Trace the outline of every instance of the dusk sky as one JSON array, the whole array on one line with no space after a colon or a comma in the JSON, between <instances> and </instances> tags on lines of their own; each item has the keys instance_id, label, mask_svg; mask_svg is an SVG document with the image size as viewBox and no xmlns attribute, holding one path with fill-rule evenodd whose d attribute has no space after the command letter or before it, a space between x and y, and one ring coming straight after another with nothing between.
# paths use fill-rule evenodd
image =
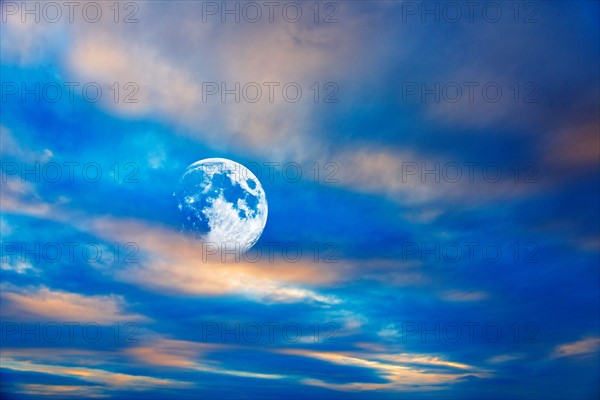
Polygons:
<instances>
[{"instance_id":1,"label":"dusk sky","mask_svg":"<svg viewBox=\"0 0 600 400\"><path fill-rule=\"evenodd\" d=\"M600 395L600 10L598 1L339 1L259 2L143 1L2 1L0 5L1 304L0 398L5 399L107 398L112 399L598 399ZM195 196L181 195L185 169L198 160L228 159L247 167L261 183L224 190L211 181L220 203L198 190ZM193 233L180 202L202 205L209 236ZM254 244L246 253L217 253L208 237Z\"/></svg>"}]
</instances>

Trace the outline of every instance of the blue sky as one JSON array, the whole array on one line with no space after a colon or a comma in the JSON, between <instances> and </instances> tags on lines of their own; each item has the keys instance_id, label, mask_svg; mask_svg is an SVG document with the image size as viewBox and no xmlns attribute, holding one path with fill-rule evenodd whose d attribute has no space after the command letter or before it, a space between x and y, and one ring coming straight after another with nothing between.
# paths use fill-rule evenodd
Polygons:
<instances>
[{"instance_id":1,"label":"blue sky","mask_svg":"<svg viewBox=\"0 0 600 400\"><path fill-rule=\"evenodd\" d=\"M112 2L79 2L69 22L66 5L27 2L28 15L19 1L1 3L1 240L1 394L3 398L209 398L470 399L592 399L600 394L599 210L600 32L598 2L482 2L471 11L463 2L363 2L277 3L272 15L263 3L139 1L119 3L117 14ZM199 159L225 157L252 168L261 181L269 203L268 222L255 248L263 253L257 261L222 262L203 257L202 246L179 233L181 219L173 193L186 167ZM253 102L256 86L263 96Z\"/></svg>"}]
</instances>

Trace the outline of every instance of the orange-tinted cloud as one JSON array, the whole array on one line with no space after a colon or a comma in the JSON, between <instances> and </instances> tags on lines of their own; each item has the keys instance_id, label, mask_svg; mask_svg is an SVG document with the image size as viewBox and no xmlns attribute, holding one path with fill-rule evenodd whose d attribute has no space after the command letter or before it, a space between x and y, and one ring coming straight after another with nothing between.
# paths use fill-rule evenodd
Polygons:
<instances>
[{"instance_id":1,"label":"orange-tinted cloud","mask_svg":"<svg viewBox=\"0 0 600 400\"><path fill-rule=\"evenodd\" d=\"M88 296L79 294L53 290L44 287L29 289L14 289L4 286L1 294L2 304L2 317L13 319L34 318L38 320L65 321L86 321L101 324L110 324L121 321L143 321L148 319L138 314L125 312L126 303L122 297L114 295Z\"/></svg>"}]
</instances>

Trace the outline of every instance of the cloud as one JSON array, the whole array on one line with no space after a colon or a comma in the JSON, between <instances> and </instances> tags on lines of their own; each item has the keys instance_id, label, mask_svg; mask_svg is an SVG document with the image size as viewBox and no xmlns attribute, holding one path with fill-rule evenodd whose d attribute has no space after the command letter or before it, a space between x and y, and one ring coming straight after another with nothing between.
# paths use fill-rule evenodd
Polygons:
<instances>
[{"instance_id":1,"label":"cloud","mask_svg":"<svg viewBox=\"0 0 600 400\"><path fill-rule=\"evenodd\" d=\"M33 196L20 196L19 191L34 192L35 188L29 184L20 184L20 181L12 180L13 185L2 191L2 203L4 212L47 218L72 226L83 232L88 232L108 241L132 242L139 246L141 256L138 262L127 264L117 270L108 268L103 271L118 280L138 285L161 292L184 295L211 296L240 295L256 301L282 303L307 302L328 305L338 304L342 300L332 295L321 294L305 286L320 286L348 279L343 273L352 266L341 263L330 269L330 264L318 264L307 258L292 262L285 261L282 254L270 259L268 250L263 249L261 257L254 263L251 259L223 260L218 256L208 256L201 243L190 240L183 235L167 228L137 220L90 216L82 212L66 211L61 204L47 204Z\"/></svg>"},{"instance_id":2,"label":"cloud","mask_svg":"<svg viewBox=\"0 0 600 400\"><path fill-rule=\"evenodd\" d=\"M13 262L6 262L3 259L0 263L0 269L8 271L12 271L21 274L26 274L30 272L38 274L40 270L34 267L28 262L19 261Z\"/></svg>"},{"instance_id":3,"label":"cloud","mask_svg":"<svg viewBox=\"0 0 600 400\"><path fill-rule=\"evenodd\" d=\"M355 191L383 196L401 204L433 207L419 209L409 218L416 222L429 223L443 213L443 204L477 204L504 199L517 199L525 197L542 189L544 185L515 185L513 176L508 173L508 168L496 163L495 168L501 173L500 178L496 182L491 172L488 178L483 178L482 169L485 164L480 163L470 167L464 161L441 157L437 158L419 153L413 150L393 149L364 144L353 147L349 146L344 149L331 152L330 158L337 161L339 172L336 176L339 180L339 185L350 188Z\"/></svg>"},{"instance_id":4,"label":"cloud","mask_svg":"<svg viewBox=\"0 0 600 400\"><path fill-rule=\"evenodd\" d=\"M36 191L36 187L32 183L27 181L23 182L20 178L8 177L2 172L2 184L0 192L0 201L2 205L2 209L3 213L26 215L44 218L52 218L52 212L53 207L51 204L44 202Z\"/></svg>"},{"instance_id":5,"label":"cloud","mask_svg":"<svg viewBox=\"0 0 600 400\"><path fill-rule=\"evenodd\" d=\"M141 285L156 290L191 295L218 296L230 294L240 294L260 301L273 302L288 302L311 301L328 304L335 304L341 301L333 296L319 294L300 285L323 285L341 279L339 270L325 269L320 265L304 260L294 263L287 262L278 256L272 263L265 254L258 262L251 262L242 258L237 263L233 260L224 262L217 256L208 256L205 248L198 242L191 241L179 233L158 227L148 225L140 221L123 221L107 218L95 218L86 223L94 233L108 239L127 242L132 241L139 245L141 251L150 255L147 259L124 269L113 272L117 279Z\"/></svg>"},{"instance_id":6,"label":"cloud","mask_svg":"<svg viewBox=\"0 0 600 400\"><path fill-rule=\"evenodd\" d=\"M552 354L553 359L554 358L572 357L579 356L587 356L591 355L596 354L600 351L600 337L592 337L573 342L564 344L557 346Z\"/></svg>"},{"instance_id":7,"label":"cloud","mask_svg":"<svg viewBox=\"0 0 600 400\"><path fill-rule=\"evenodd\" d=\"M356 22L350 16L341 30L324 24L307 27L302 24L279 23L255 24L236 24L229 29L217 19L198 24L200 9L191 9L175 3L167 11L151 3L145 3L143 9L145 18L153 18L166 24L163 35L157 36L148 31L136 32L135 40L131 39L132 26L111 24L99 34L97 29L91 30L81 24L73 27L73 44L64 56L65 73L81 81L96 81L106 88L116 82L134 82L139 88L137 103L103 101L102 106L118 114L159 117L168 120L187 134L217 149L225 148L263 156L274 160L310 158L319 138L312 128L313 93L309 87L317 80L322 87L321 77L333 80L331 71L341 57L358 57L348 37L360 38L358 31L351 28ZM222 83L230 90L237 82L241 86L256 82L262 89L262 98L255 103L247 101L234 101L233 95L226 97L231 100L224 104L221 100ZM300 102L294 103L284 100L283 87L289 83L299 83L303 92ZM219 87L219 94L208 97L206 84L216 82ZM276 83L273 102L267 82ZM178 33L167 27L172 20L177 20Z\"/></svg>"},{"instance_id":8,"label":"cloud","mask_svg":"<svg viewBox=\"0 0 600 400\"><path fill-rule=\"evenodd\" d=\"M352 382L338 383L327 382L304 375L273 374L230 368L218 361L218 352L245 351L245 346L194 342L182 340L175 340L158 336L146 344L131 346L115 351L97 351L69 349L6 349L2 359L3 368L21 371L37 372L82 379L102 386L98 393L108 393L112 390L148 390L164 387L188 387L191 383L167 379L110 372L104 368L72 365L118 362L120 371L124 366L131 368L146 366L167 370L194 371L206 373L267 380L282 379L292 380L304 385L319 386L341 391L368 391L381 389L405 391L438 389L466 376L486 377L490 373L466 364L449 361L438 356L404 353L392 353L380 346L366 343L361 347L378 353L361 354L354 352L325 352L300 349L261 349L266 352L295 357L306 357L336 365L371 370L388 382L381 383ZM66 392L77 390L73 387L65 387ZM46 388L32 388L41 391ZM50 393L55 388L47 388Z\"/></svg>"},{"instance_id":9,"label":"cloud","mask_svg":"<svg viewBox=\"0 0 600 400\"><path fill-rule=\"evenodd\" d=\"M295 349L283 349L277 353L307 357L339 365L365 368L373 370L388 382L384 383L362 383L358 382L344 383L330 383L316 379L305 379L301 382L310 385L325 387L335 390L352 391L361 391L385 389L396 390L427 390L440 389L445 385L450 384L461 378L472 376L484 377L489 375L488 371L483 371L469 365L447 361L439 357L424 355L402 353L398 354L359 354L352 352L324 352Z\"/></svg>"},{"instance_id":10,"label":"cloud","mask_svg":"<svg viewBox=\"0 0 600 400\"><path fill-rule=\"evenodd\" d=\"M88 367L96 367L116 362L123 361L122 355L119 352L106 349L102 350L76 347L75 344L67 348L63 347L3 347L2 356L15 361L29 361L37 364L60 365L76 365ZM87 340L82 341L74 339L72 342L90 344Z\"/></svg>"},{"instance_id":11,"label":"cloud","mask_svg":"<svg viewBox=\"0 0 600 400\"><path fill-rule=\"evenodd\" d=\"M128 242L135 242L148 257L138 263L122 269L112 272L117 279L138 284L156 290L180 294L218 296L232 294L240 294L256 300L268 302L295 302L304 301L331 304L336 304L341 301L334 296L320 294L304 286L323 286L343 279L344 264L329 269L308 259L301 259L297 262L289 262L276 253L270 261L266 248L261 249L262 255L257 262L240 257L236 262L233 258L224 261L217 255L211 256L200 242L194 241L177 232L157 226L150 225L141 221L115 219L105 217L88 219L81 227L107 239Z\"/></svg>"},{"instance_id":12,"label":"cloud","mask_svg":"<svg viewBox=\"0 0 600 400\"><path fill-rule=\"evenodd\" d=\"M145 345L131 345L115 350L90 350L75 348L38 348L34 349L20 348L11 348L3 349L3 368L5 360L11 362L7 367L13 369L52 373L58 375L64 374L62 369L46 370L45 366L69 365L66 375L86 374L96 377L88 381L104 384L117 384L121 377L112 375L107 371L99 369L111 365L118 365L118 369L143 367L161 367L165 371L171 372L175 369L188 372L194 371L241 377L264 379L283 379L286 375L265 373L228 368L220 363L216 357L209 357L219 352L243 351L243 347L236 345L205 343L190 341L169 339L155 333L150 332L145 338ZM123 378L125 384L119 389L127 389L128 381L135 386L145 383L168 386L168 380L155 378L137 380L133 378ZM185 387L189 384L181 382Z\"/></svg>"},{"instance_id":13,"label":"cloud","mask_svg":"<svg viewBox=\"0 0 600 400\"><path fill-rule=\"evenodd\" d=\"M14 157L19 160L19 164L24 162L33 163L44 163L50 161L54 155L50 149L36 150L31 149L30 147L26 148L15 139L11 131L6 126L0 125L0 142L3 144L0 147L0 154L4 157ZM5 168L2 169L3 178L4 180Z\"/></svg>"},{"instance_id":14,"label":"cloud","mask_svg":"<svg viewBox=\"0 0 600 400\"><path fill-rule=\"evenodd\" d=\"M383 328L378 331L377 334L379 336L385 338L395 339L400 337L399 331L394 323L390 323Z\"/></svg>"},{"instance_id":15,"label":"cloud","mask_svg":"<svg viewBox=\"0 0 600 400\"><path fill-rule=\"evenodd\" d=\"M133 357L137 361L150 365L184 369L197 371L242 377L264 379L280 379L285 377L284 375L274 374L267 374L255 372L235 370L217 366L216 361L208 359L203 359L203 353L215 351L221 349L226 349L231 346L201 343L185 341L164 339L160 339L153 342L151 345L134 347L126 350L126 354Z\"/></svg>"},{"instance_id":16,"label":"cloud","mask_svg":"<svg viewBox=\"0 0 600 400\"><path fill-rule=\"evenodd\" d=\"M200 86L196 85L192 76L175 63L170 62L168 58L162 57L154 48L140 44L135 45L118 41L108 33L89 37L81 37L76 41L69 54L69 64L79 78L98 82L103 87L108 87L117 81L124 89L127 83L133 83L124 93L132 97L126 101L114 102L112 98L106 98L102 104L118 114L143 115L157 112L169 114L176 118L195 112L202 116L206 112L199 107L201 90ZM154 65L149 70L147 65Z\"/></svg>"},{"instance_id":17,"label":"cloud","mask_svg":"<svg viewBox=\"0 0 600 400\"><path fill-rule=\"evenodd\" d=\"M4 7L2 7L2 17L7 19L2 24L2 34L0 38L2 53L3 63L13 63L24 67L38 64L51 54L60 52L64 44L64 40L67 30L65 24L57 23L40 23L38 14L38 20L36 23L36 16L32 13L23 21L20 11L12 15L4 15Z\"/></svg>"},{"instance_id":18,"label":"cloud","mask_svg":"<svg viewBox=\"0 0 600 400\"><path fill-rule=\"evenodd\" d=\"M487 299L490 296L486 292L480 291L468 291L453 290L449 291L442 292L440 296L443 300L447 301L458 302L464 302L479 301Z\"/></svg>"},{"instance_id":19,"label":"cloud","mask_svg":"<svg viewBox=\"0 0 600 400\"><path fill-rule=\"evenodd\" d=\"M153 390L159 388L176 388L186 387L192 385L191 383L182 381L138 375L132 375L99 369L68 366L40 364L28 361L19 361L8 358L2 358L2 367L8 369L18 371L43 373L60 376L80 379L84 381L105 385L106 389L119 390Z\"/></svg>"},{"instance_id":20,"label":"cloud","mask_svg":"<svg viewBox=\"0 0 600 400\"><path fill-rule=\"evenodd\" d=\"M598 165L600 162L600 137L598 133L600 130L600 121L597 120L573 125L568 128L560 130L551 135L552 139L544 147L545 154L543 155L545 163L556 168L561 166L573 168Z\"/></svg>"},{"instance_id":21,"label":"cloud","mask_svg":"<svg viewBox=\"0 0 600 400\"><path fill-rule=\"evenodd\" d=\"M403 181L401 167L403 161L420 162L427 158L406 144L392 151L386 145L353 143L343 150L318 124L319 111L315 106L309 86L316 82L322 84L333 79L330 71L335 70L341 84L352 86L358 68L375 60L363 60L356 48L374 51L374 59L378 60L389 55L372 47L370 41L359 34L360 30L373 25L373 20L386 10L378 7L365 15L346 8L344 24L324 24L308 27L301 24L239 24L228 31L212 21L198 25L196 11L183 10L174 4L166 14L151 3L144 3L145 18L155 15L163 21L176 16L183 35L166 28L164 38L141 33L132 41L127 24L111 25L100 34L88 30L85 25L73 24L74 40L65 57L65 75L84 81L100 82L102 87L109 87L115 82L134 82L139 88L137 103L114 102L110 96L105 96L101 105L114 113L165 119L177 127L176 132L186 134L215 149L234 151L240 154L278 162L293 161L308 166L316 162L323 164L334 161L339 164L340 185L355 191L386 197L402 204L422 204L442 199L453 203L486 201L522 196L524 187L505 182L486 185L470 185L447 183L422 183L417 180ZM304 99L296 104L281 100L270 102L266 97L257 103L237 102L205 101L203 85L208 82L225 82L229 84L255 82L299 82L305 91ZM421 211L415 218L428 223L444 212L439 204L434 209ZM401 55L399 62L410 54L397 49ZM340 70L339 59L347 60ZM481 196L471 196L476 190Z\"/></svg>"},{"instance_id":22,"label":"cloud","mask_svg":"<svg viewBox=\"0 0 600 400\"><path fill-rule=\"evenodd\" d=\"M2 304L2 317L8 319L15 319L32 318L56 321L88 321L103 324L110 324L121 321L143 321L148 319L138 314L128 313L124 311L126 303L121 296L113 295L89 296L73 293L52 290L44 287L32 289L16 289L5 285L1 294Z\"/></svg>"},{"instance_id":23,"label":"cloud","mask_svg":"<svg viewBox=\"0 0 600 400\"><path fill-rule=\"evenodd\" d=\"M495 364L499 364L513 361L518 360L523 358L525 356L522 354L501 354L503 355L498 355L490 358L486 360L488 363Z\"/></svg>"},{"instance_id":24,"label":"cloud","mask_svg":"<svg viewBox=\"0 0 600 400\"><path fill-rule=\"evenodd\" d=\"M56 395L62 397L112 397L116 392L129 391L149 391L179 389L194 387L195 383L174 379L169 379L153 376L133 374L122 372L132 368L130 348L125 348L118 350L93 350L81 349L72 346L68 348L4 348L1 361L3 369L27 372L33 372L78 379L92 385L81 386L76 384L68 385L22 384L17 385L17 391L21 393L44 395ZM115 367L119 372L110 371ZM185 343L189 348L193 343ZM174 350L172 345L169 349Z\"/></svg>"},{"instance_id":25,"label":"cloud","mask_svg":"<svg viewBox=\"0 0 600 400\"><path fill-rule=\"evenodd\" d=\"M307 357L339 365L371 369L389 382L380 384L362 383L352 383L334 384L302 376L290 376L233 370L223 367L216 366L207 353L211 353L231 349L231 345L201 343L160 339L149 345L129 349L125 351L135 359L146 364L202 371L229 375L268 379L280 379L285 378L296 379L302 384L327 387L336 390L374 390L378 389L405 390L419 390L430 389L439 385L447 384L468 375L484 377L490 374L470 365L445 360L437 356L404 353L388 354L384 348L381 353L361 354L350 352L326 352L298 349L287 349L273 350L273 352L290 356Z\"/></svg>"},{"instance_id":26,"label":"cloud","mask_svg":"<svg viewBox=\"0 0 600 400\"><path fill-rule=\"evenodd\" d=\"M109 394L105 393L105 389L101 386L95 385L62 385L40 384L18 384L15 391L17 393L33 396L55 396L81 398L106 398L113 397Z\"/></svg>"},{"instance_id":27,"label":"cloud","mask_svg":"<svg viewBox=\"0 0 600 400\"><path fill-rule=\"evenodd\" d=\"M137 346L125 350L126 354L146 364L180 368L190 368L195 366L197 360L205 350L212 349L217 345L177 340L162 339L154 341L150 346Z\"/></svg>"}]
</instances>

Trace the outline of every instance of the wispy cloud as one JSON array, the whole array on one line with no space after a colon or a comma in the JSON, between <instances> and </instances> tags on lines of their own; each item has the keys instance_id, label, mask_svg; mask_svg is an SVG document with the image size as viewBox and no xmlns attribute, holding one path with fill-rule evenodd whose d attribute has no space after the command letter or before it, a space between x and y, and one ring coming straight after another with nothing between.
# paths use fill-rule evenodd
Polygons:
<instances>
[{"instance_id":1,"label":"wispy cloud","mask_svg":"<svg viewBox=\"0 0 600 400\"><path fill-rule=\"evenodd\" d=\"M39 364L34 362L13 360L8 358L2 358L2 367L8 369L18 371L43 373L47 374L80 379L84 381L105 385L110 389L117 390L150 390L162 388L189 387L191 383L177 380L158 378L140 375L133 375L108 371L101 369L87 368L68 366Z\"/></svg>"},{"instance_id":2,"label":"wispy cloud","mask_svg":"<svg viewBox=\"0 0 600 400\"><path fill-rule=\"evenodd\" d=\"M469 302L485 300L489 297L488 293L481 291L469 291L453 290L449 290L451 291L446 291L440 294L441 298L446 301L459 302Z\"/></svg>"},{"instance_id":3,"label":"wispy cloud","mask_svg":"<svg viewBox=\"0 0 600 400\"><path fill-rule=\"evenodd\" d=\"M33 396L54 396L80 398L107 398L112 397L111 394L106 393L105 389L99 385L63 385L41 384L33 384L18 384L16 390L17 393Z\"/></svg>"},{"instance_id":4,"label":"wispy cloud","mask_svg":"<svg viewBox=\"0 0 600 400\"><path fill-rule=\"evenodd\" d=\"M363 354L351 352L324 352L294 349L279 350L279 353L307 357L325 361L333 364L365 368L373 370L389 382L383 383L354 382L342 383L331 383L316 379L306 379L302 381L306 384L325 387L336 390L353 391L359 391L383 389L400 390L429 390L450 384L461 378L472 376L484 377L489 376L489 372L465 364L447 361L439 357L415 354Z\"/></svg>"},{"instance_id":5,"label":"wispy cloud","mask_svg":"<svg viewBox=\"0 0 600 400\"><path fill-rule=\"evenodd\" d=\"M122 296L112 295L91 296L48 289L44 287L25 289L12 288L5 285L2 289L2 318L17 319L32 318L55 321L92 321L98 323L110 324L121 321L143 321L148 319L144 316L133 313L127 313L125 309L126 303Z\"/></svg>"},{"instance_id":6,"label":"wispy cloud","mask_svg":"<svg viewBox=\"0 0 600 400\"><path fill-rule=\"evenodd\" d=\"M486 360L488 363L495 364L499 364L513 361L518 360L523 358L525 356L522 354L502 354L500 355L494 356Z\"/></svg>"},{"instance_id":7,"label":"wispy cloud","mask_svg":"<svg viewBox=\"0 0 600 400\"><path fill-rule=\"evenodd\" d=\"M587 356L599 353L600 351L600 338L596 337L590 337L575 342L567 343L557 346L552 354L552 358L572 357L581 356Z\"/></svg>"},{"instance_id":8,"label":"wispy cloud","mask_svg":"<svg viewBox=\"0 0 600 400\"><path fill-rule=\"evenodd\" d=\"M191 370L196 371L251 378L264 379L279 379L284 378L284 375L245 371L220 367L216 361L203 357L205 353L217 351L218 349L225 350L230 346L209 344L176 340L160 339L147 346L139 346L126 350L126 354L132 356L134 360L150 365Z\"/></svg>"}]
</instances>

